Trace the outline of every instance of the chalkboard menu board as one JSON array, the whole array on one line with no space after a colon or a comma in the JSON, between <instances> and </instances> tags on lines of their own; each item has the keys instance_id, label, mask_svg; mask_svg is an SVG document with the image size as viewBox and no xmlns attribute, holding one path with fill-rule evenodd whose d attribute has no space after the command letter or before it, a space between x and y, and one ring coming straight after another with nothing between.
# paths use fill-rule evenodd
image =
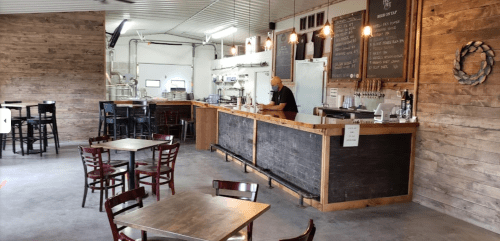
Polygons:
<instances>
[{"instance_id":1,"label":"chalkboard menu board","mask_svg":"<svg viewBox=\"0 0 500 241\"><path fill-rule=\"evenodd\" d=\"M405 81L406 69L408 33L408 15L410 5L407 0L368 0L368 21L372 28L372 32L373 36L368 40L368 50L366 76L367 79L379 78L394 81Z\"/></svg>"},{"instance_id":2,"label":"chalkboard menu board","mask_svg":"<svg viewBox=\"0 0 500 241\"><path fill-rule=\"evenodd\" d=\"M333 29L335 34L333 38L332 43L330 62L330 79L354 79L358 80L361 79L363 46L362 30L364 21L364 11L360 11L355 13L332 19Z\"/></svg>"},{"instance_id":3,"label":"chalkboard menu board","mask_svg":"<svg viewBox=\"0 0 500 241\"><path fill-rule=\"evenodd\" d=\"M293 57L294 45L288 43L289 37L292 31L291 29L280 32L276 33L274 47L274 75L280 77L284 81L292 81L293 75L293 66L292 61Z\"/></svg>"}]
</instances>

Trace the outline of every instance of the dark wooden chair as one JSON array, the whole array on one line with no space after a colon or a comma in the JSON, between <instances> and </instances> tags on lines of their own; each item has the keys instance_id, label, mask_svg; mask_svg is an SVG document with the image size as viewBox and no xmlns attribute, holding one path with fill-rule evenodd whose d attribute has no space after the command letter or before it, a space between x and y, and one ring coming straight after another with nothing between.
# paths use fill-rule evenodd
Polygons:
<instances>
[{"instance_id":1,"label":"dark wooden chair","mask_svg":"<svg viewBox=\"0 0 500 241\"><path fill-rule=\"evenodd\" d=\"M120 194L114 197L107 199L105 203L105 208L113 236L113 241L135 241L135 240L120 232L124 229L128 226L124 226L118 227L114 222L114 218L118 215L135 208L142 208L143 206L142 198L145 196L145 191L144 187L140 187ZM156 241L162 241L175 240L175 239L160 237L147 237L146 231L141 231L141 240ZM117 211L113 212L113 208L119 205L125 205L126 202L137 201L133 204L127 205L127 206Z\"/></svg>"},{"instance_id":2,"label":"dark wooden chair","mask_svg":"<svg viewBox=\"0 0 500 241\"><path fill-rule=\"evenodd\" d=\"M306 231L301 235L297 237L288 239L282 239L279 241L312 241L315 234L316 229L312 219L309 220L309 225Z\"/></svg>"},{"instance_id":3,"label":"dark wooden chair","mask_svg":"<svg viewBox=\"0 0 500 241\"><path fill-rule=\"evenodd\" d=\"M39 132L39 138L38 140L40 144L40 155L41 157L43 152L46 152L46 148L48 145L48 139L54 139L54 145L56 150L56 154L58 154L58 150L59 144L58 135L56 125L56 107L54 102L50 104L38 104L38 112L39 116L28 119L28 124L37 127ZM48 124L51 128L51 136L48 135L47 126ZM37 141L33 136L33 140L27 140L30 141Z\"/></svg>"},{"instance_id":4,"label":"dark wooden chair","mask_svg":"<svg viewBox=\"0 0 500 241\"><path fill-rule=\"evenodd\" d=\"M165 125L167 134L172 134L172 132L175 132L180 139L182 128L182 126L180 122L180 116L178 111L173 110L169 110L164 113L165 117Z\"/></svg>"},{"instance_id":5,"label":"dark wooden chair","mask_svg":"<svg viewBox=\"0 0 500 241\"><path fill-rule=\"evenodd\" d=\"M156 156L155 154L159 147L157 146L156 146L152 148L152 158L143 159L139 160L136 160L136 166L145 165L155 165L155 161L158 160L154 157ZM156 134L152 134L150 139L152 140L169 141L167 144L171 145L173 142L174 136L172 135Z\"/></svg>"},{"instance_id":6,"label":"dark wooden chair","mask_svg":"<svg viewBox=\"0 0 500 241\"><path fill-rule=\"evenodd\" d=\"M84 190L84 194L82 204L82 208L84 207L88 189L96 190L100 190L100 205L99 210L102 211L103 195L104 194L107 200L108 196L108 189L112 189L114 196L114 191L115 187L122 186L122 192L125 192L125 178L126 170L120 169L116 169L108 165L105 165L102 160L102 148L95 148L85 147L79 146L79 150L83 165L84 169L85 185ZM118 184L115 184L115 180L120 181ZM90 184L87 179L91 179L92 181ZM117 179L117 177L121 177L121 179ZM111 180L111 185L108 184ZM96 184L100 184L99 186Z\"/></svg>"},{"instance_id":7,"label":"dark wooden chair","mask_svg":"<svg viewBox=\"0 0 500 241\"><path fill-rule=\"evenodd\" d=\"M247 183L228 181L217 180L213 180L213 187L216 191L216 195L226 197L249 201L256 202L257 198L258 189L259 185L255 183ZM247 231L242 230L237 234L227 239L228 241L243 240L251 241L252 239L253 225L253 221L247 225ZM220 190L238 191L243 193L247 193L251 196L240 196L224 194L221 194Z\"/></svg>"},{"instance_id":8,"label":"dark wooden chair","mask_svg":"<svg viewBox=\"0 0 500 241\"><path fill-rule=\"evenodd\" d=\"M136 189L141 184L151 185L156 191L157 201L161 200L160 199L160 185L168 184L170 188L173 196L175 195L174 180L174 176L175 164L180 145L179 143L169 145L167 144L158 146L158 160L156 165L145 165L137 167L135 170ZM153 182L142 181L140 180L151 177ZM140 175L145 175L141 178Z\"/></svg>"},{"instance_id":9,"label":"dark wooden chair","mask_svg":"<svg viewBox=\"0 0 500 241\"><path fill-rule=\"evenodd\" d=\"M104 111L104 103L115 103L112 101L99 101L99 121L98 132L98 136L101 136L101 130L103 127L103 125L106 125L106 121L105 119L106 115ZM104 133L104 135L107 135L107 133Z\"/></svg>"},{"instance_id":10,"label":"dark wooden chair","mask_svg":"<svg viewBox=\"0 0 500 241\"><path fill-rule=\"evenodd\" d=\"M129 161L127 160L121 160L111 159L111 157L110 150L104 150L103 148L102 153L107 153L107 160L106 164L111 166L114 167L125 167L128 173L129 167ZM89 144L90 146L94 144L104 143L109 141L110 139L110 137L105 135L106 136L100 136L92 138L89 138Z\"/></svg>"},{"instance_id":11,"label":"dark wooden chair","mask_svg":"<svg viewBox=\"0 0 500 241\"><path fill-rule=\"evenodd\" d=\"M140 135L143 136L149 136L156 132L155 127L155 122L156 104L149 104L149 105L146 110L146 114L142 116L140 116L134 117L134 138L136 138L136 126L139 125L140 127ZM144 129L146 129L146 132L144 132Z\"/></svg>"},{"instance_id":12,"label":"dark wooden chair","mask_svg":"<svg viewBox=\"0 0 500 241\"><path fill-rule=\"evenodd\" d=\"M113 132L114 140L118 140L117 137L118 137L117 132L117 127L119 130L122 125L125 126L126 130L126 136L128 137L129 132L128 129L128 118L126 117L120 117L118 116L118 112L116 106L116 104L112 103L103 103L104 107L104 112L105 116L104 117L105 121L104 130L104 134L107 135L107 130L108 124L114 125L113 126ZM122 135L121 131L120 130L120 135Z\"/></svg>"}]
</instances>

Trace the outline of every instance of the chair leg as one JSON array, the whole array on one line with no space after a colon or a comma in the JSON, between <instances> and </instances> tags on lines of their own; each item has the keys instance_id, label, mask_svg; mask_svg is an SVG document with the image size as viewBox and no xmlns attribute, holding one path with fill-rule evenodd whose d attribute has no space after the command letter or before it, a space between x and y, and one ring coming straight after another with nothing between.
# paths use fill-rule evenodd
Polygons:
<instances>
[{"instance_id":1,"label":"chair leg","mask_svg":"<svg viewBox=\"0 0 500 241\"><path fill-rule=\"evenodd\" d=\"M54 138L56 153L57 154L58 154L59 144L59 140L57 126L55 122L54 122L52 127L52 131Z\"/></svg>"},{"instance_id":2,"label":"chair leg","mask_svg":"<svg viewBox=\"0 0 500 241\"><path fill-rule=\"evenodd\" d=\"M98 131L98 136L101 136L102 120L100 118L99 122Z\"/></svg>"},{"instance_id":3,"label":"chair leg","mask_svg":"<svg viewBox=\"0 0 500 241\"><path fill-rule=\"evenodd\" d=\"M171 190L172 195L175 195L174 180L174 176L172 172L171 174L170 180L169 182L169 186Z\"/></svg>"},{"instance_id":4,"label":"chair leg","mask_svg":"<svg viewBox=\"0 0 500 241\"><path fill-rule=\"evenodd\" d=\"M161 200L160 199L160 178L159 180L160 175L156 175L156 191L157 201Z\"/></svg>"},{"instance_id":5,"label":"chair leg","mask_svg":"<svg viewBox=\"0 0 500 241\"><path fill-rule=\"evenodd\" d=\"M139 176L141 175L137 174L135 176L135 188L139 188L140 178L139 180Z\"/></svg>"},{"instance_id":6,"label":"chair leg","mask_svg":"<svg viewBox=\"0 0 500 241\"><path fill-rule=\"evenodd\" d=\"M113 132L114 136L114 140L117 140L117 129L116 131L117 127L116 129L116 123L113 123L114 133Z\"/></svg>"},{"instance_id":7,"label":"chair leg","mask_svg":"<svg viewBox=\"0 0 500 241\"><path fill-rule=\"evenodd\" d=\"M84 207L85 203L88 190L89 187L88 186L87 180L85 180L84 192L82 204L82 208ZM85 179L87 179L86 177Z\"/></svg>"},{"instance_id":8,"label":"chair leg","mask_svg":"<svg viewBox=\"0 0 500 241\"><path fill-rule=\"evenodd\" d=\"M15 143L15 135L16 137L15 130L15 126L11 126L12 142L12 149L14 154L16 152Z\"/></svg>"},{"instance_id":9,"label":"chair leg","mask_svg":"<svg viewBox=\"0 0 500 241\"><path fill-rule=\"evenodd\" d=\"M43 141L42 136L42 126L43 125L39 124L39 138L40 154L41 158L42 156L43 149L42 144Z\"/></svg>"},{"instance_id":10,"label":"chair leg","mask_svg":"<svg viewBox=\"0 0 500 241\"><path fill-rule=\"evenodd\" d=\"M126 192L125 191L125 175L122 175L122 193ZM127 172L128 174L128 169Z\"/></svg>"},{"instance_id":11,"label":"chair leg","mask_svg":"<svg viewBox=\"0 0 500 241\"><path fill-rule=\"evenodd\" d=\"M19 140L20 143L22 156L24 156L24 146L22 128L22 124L19 124L19 138L20 142Z\"/></svg>"},{"instance_id":12,"label":"chair leg","mask_svg":"<svg viewBox=\"0 0 500 241\"><path fill-rule=\"evenodd\" d=\"M102 182L104 182L101 178L100 183L100 204L99 211L102 212L103 194L104 188L104 183Z\"/></svg>"},{"instance_id":13,"label":"chair leg","mask_svg":"<svg viewBox=\"0 0 500 241\"><path fill-rule=\"evenodd\" d=\"M115 188L114 186L112 189L112 196L115 196ZM112 179L111 182L113 186L115 185L115 179Z\"/></svg>"},{"instance_id":14,"label":"chair leg","mask_svg":"<svg viewBox=\"0 0 500 241\"><path fill-rule=\"evenodd\" d=\"M153 185L152 186L151 188L153 196L154 195L156 195L156 180L155 176L151 176Z\"/></svg>"}]
</instances>

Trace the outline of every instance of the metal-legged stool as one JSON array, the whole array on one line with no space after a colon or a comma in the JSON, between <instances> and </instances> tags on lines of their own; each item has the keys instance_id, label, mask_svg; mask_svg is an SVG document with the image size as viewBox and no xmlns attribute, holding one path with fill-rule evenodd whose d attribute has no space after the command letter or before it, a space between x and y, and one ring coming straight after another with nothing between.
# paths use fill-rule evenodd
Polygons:
<instances>
[{"instance_id":1,"label":"metal-legged stool","mask_svg":"<svg viewBox=\"0 0 500 241\"><path fill-rule=\"evenodd\" d=\"M195 137L195 123L194 119L188 118L183 118L181 119L182 131L181 136L181 140L185 142L187 136L188 128L191 132L191 133L190 137L194 139Z\"/></svg>"}]
</instances>

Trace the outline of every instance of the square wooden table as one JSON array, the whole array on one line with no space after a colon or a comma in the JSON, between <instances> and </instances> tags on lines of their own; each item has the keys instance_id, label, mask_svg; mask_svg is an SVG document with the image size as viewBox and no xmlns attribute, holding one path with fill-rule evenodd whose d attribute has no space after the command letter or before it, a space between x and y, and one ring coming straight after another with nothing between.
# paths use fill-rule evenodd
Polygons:
<instances>
[{"instance_id":1,"label":"square wooden table","mask_svg":"<svg viewBox=\"0 0 500 241\"><path fill-rule=\"evenodd\" d=\"M158 141L154 140L134 139L126 138L128 139L123 139L96 144L91 145L91 147L96 148L102 148L112 150L117 150L128 151L130 152L129 169L129 190L135 189L135 152L163 144L167 144L171 141Z\"/></svg>"},{"instance_id":2,"label":"square wooden table","mask_svg":"<svg viewBox=\"0 0 500 241\"><path fill-rule=\"evenodd\" d=\"M27 118L30 119L31 117L31 107L39 106L38 105L38 103L32 102L26 102L22 103L15 103L5 104L1 104L2 107L21 108L25 108L26 110ZM33 127L32 125L28 125L28 134L27 132L28 139L27 144L28 150L28 154L35 154L43 150L34 151L33 146L34 141L30 141L30 140L34 140L33 137Z\"/></svg>"},{"instance_id":3,"label":"square wooden table","mask_svg":"<svg viewBox=\"0 0 500 241\"><path fill-rule=\"evenodd\" d=\"M176 238L184 240L209 241L214 241L225 240L235 234L265 212L270 209L270 205L266 204L241 200L218 196L213 196L197 192L181 192L146 207L115 217L114 222L119 225L124 225L133 228L164 236Z\"/></svg>"}]
</instances>

